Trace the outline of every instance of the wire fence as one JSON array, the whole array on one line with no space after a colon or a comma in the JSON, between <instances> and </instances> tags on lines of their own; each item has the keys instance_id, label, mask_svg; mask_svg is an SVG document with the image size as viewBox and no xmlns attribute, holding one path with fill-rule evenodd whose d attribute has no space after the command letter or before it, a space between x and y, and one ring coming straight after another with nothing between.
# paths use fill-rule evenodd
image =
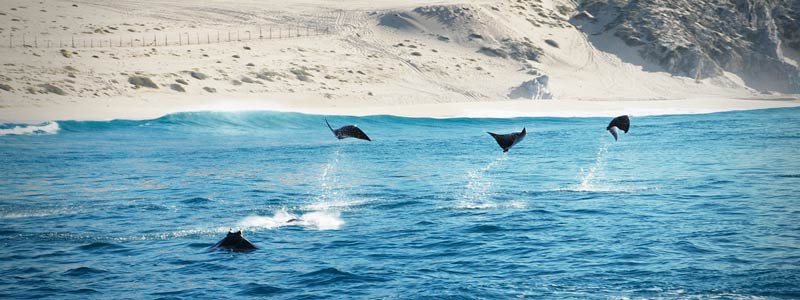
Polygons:
<instances>
[{"instance_id":1,"label":"wire fence","mask_svg":"<svg viewBox=\"0 0 800 300\"><path fill-rule=\"evenodd\" d=\"M289 26L265 25L253 27L249 29L182 32L134 33L111 36L91 37L74 35L70 37L53 38L48 35L17 33L10 32L7 37L7 42L1 47L8 48L94 48L147 47L187 46L191 45L212 44L249 41L293 38L328 35L334 33L330 25Z\"/></svg>"}]
</instances>

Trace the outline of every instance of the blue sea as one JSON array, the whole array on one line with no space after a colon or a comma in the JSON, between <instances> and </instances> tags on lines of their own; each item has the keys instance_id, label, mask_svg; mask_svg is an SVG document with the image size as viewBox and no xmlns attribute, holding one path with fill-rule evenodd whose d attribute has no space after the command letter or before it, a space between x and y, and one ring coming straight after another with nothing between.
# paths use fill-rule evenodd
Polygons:
<instances>
[{"instance_id":1,"label":"blue sea","mask_svg":"<svg viewBox=\"0 0 800 300\"><path fill-rule=\"evenodd\" d=\"M354 299L800 299L800 108L690 115L632 117L632 128L617 141L604 129L611 118L428 119L385 116L353 117L270 112L203 112L171 114L154 120L74 121L0 125L0 299ZM239 230L260 249L247 253L209 250L230 230ZM485 131L509 133L525 127L529 135L506 154ZM325 118L334 126L356 124L374 140L336 139L325 125Z\"/></svg>"}]
</instances>

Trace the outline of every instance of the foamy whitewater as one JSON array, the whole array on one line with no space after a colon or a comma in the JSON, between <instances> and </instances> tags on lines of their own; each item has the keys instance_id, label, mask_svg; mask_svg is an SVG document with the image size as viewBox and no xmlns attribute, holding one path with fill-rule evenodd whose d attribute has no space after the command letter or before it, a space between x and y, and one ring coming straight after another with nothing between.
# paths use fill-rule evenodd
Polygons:
<instances>
[{"instance_id":1,"label":"foamy whitewater","mask_svg":"<svg viewBox=\"0 0 800 300\"><path fill-rule=\"evenodd\" d=\"M65 120L32 125L0 124L0 242L0 298L105 299L351 298L568 299L800 299L800 108L692 115L633 117L631 130L617 142L604 130L611 118L426 119L383 116L361 117L326 116L268 112L215 112L181 113L143 121L82 122ZM208 250L230 230L239 230L260 249L249 254ZM333 125L358 124L374 141L337 140L326 127L325 118ZM505 154L485 131L507 133L527 127L528 137Z\"/></svg>"},{"instance_id":2,"label":"foamy whitewater","mask_svg":"<svg viewBox=\"0 0 800 300\"><path fill-rule=\"evenodd\" d=\"M22 125L6 124L0 124L0 136L7 135L16 135L39 134L54 134L58 132L60 128L56 122L47 122L42 124L36 125L30 125L26 124Z\"/></svg>"}]
</instances>

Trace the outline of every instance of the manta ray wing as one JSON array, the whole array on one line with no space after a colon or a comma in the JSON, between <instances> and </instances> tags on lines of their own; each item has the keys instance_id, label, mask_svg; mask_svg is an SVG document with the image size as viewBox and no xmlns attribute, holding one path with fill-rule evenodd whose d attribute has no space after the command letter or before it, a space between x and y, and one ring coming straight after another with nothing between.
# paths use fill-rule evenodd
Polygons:
<instances>
[{"instance_id":1,"label":"manta ray wing","mask_svg":"<svg viewBox=\"0 0 800 300\"><path fill-rule=\"evenodd\" d=\"M364 140L371 141L371 140L361 129L356 126L352 125L348 125L343 127L338 130L340 134L346 137L351 137Z\"/></svg>"},{"instance_id":2,"label":"manta ray wing","mask_svg":"<svg viewBox=\"0 0 800 300\"><path fill-rule=\"evenodd\" d=\"M617 129L619 129L626 133L629 131L630 125L630 120L628 115L624 115L615 118L611 121L607 127L607 129L614 137L616 142L618 138L618 134Z\"/></svg>"},{"instance_id":3,"label":"manta ray wing","mask_svg":"<svg viewBox=\"0 0 800 300\"><path fill-rule=\"evenodd\" d=\"M526 130L524 127L521 132L517 132L508 134L498 134L490 132L486 132L489 134L495 139L498 144L503 150L504 152L508 152L508 150L519 142L523 140L526 135Z\"/></svg>"},{"instance_id":4,"label":"manta ray wing","mask_svg":"<svg viewBox=\"0 0 800 300\"><path fill-rule=\"evenodd\" d=\"M611 134L614 137L615 141L619 139L618 138L617 127L613 126L607 129Z\"/></svg>"},{"instance_id":5,"label":"manta ray wing","mask_svg":"<svg viewBox=\"0 0 800 300\"><path fill-rule=\"evenodd\" d=\"M510 134L498 134L490 132L486 132L489 134L495 139L498 144L503 150L505 152L507 152L510 147L512 146L513 142L513 141Z\"/></svg>"},{"instance_id":6,"label":"manta ray wing","mask_svg":"<svg viewBox=\"0 0 800 300\"><path fill-rule=\"evenodd\" d=\"M339 137L339 133L338 130L332 128L332 127L327 120L326 118L325 120L326 124L331 131L334 135L335 136L338 138Z\"/></svg>"},{"instance_id":7,"label":"manta ray wing","mask_svg":"<svg viewBox=\"0 0 800 300\"><path fill-rule=\"evenodd\" d=\"M339 139L343 139L349 137L365 140L370 141L372 140L360 129L354 125L347 125L337 129L333 128L326 119L326 124L333 134Z\"/></svg>"},{"instance_id":8,"label":"manta ray wing","mask_svg":"<svg viewBox=\"0 0 800 300\"><path fill-rule=\"evenodd\" d=\"M607 127L607 129L608 129L612 127L616 127L622 130L626 133L628 132L630 125L630 120L629 116L625 115L614 118Z\"/></svg>"}]
</instances>

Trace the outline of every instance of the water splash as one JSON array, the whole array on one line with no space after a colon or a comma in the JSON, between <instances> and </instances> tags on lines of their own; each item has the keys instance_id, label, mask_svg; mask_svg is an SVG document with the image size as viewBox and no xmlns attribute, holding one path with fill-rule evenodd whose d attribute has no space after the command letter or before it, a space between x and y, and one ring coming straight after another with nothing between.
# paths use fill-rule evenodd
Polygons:
<instances>
[{"instance_id":1,"label":"water splash","mask_svg":"<svg viewBox=\"0 0 800 300\"><path fill-rule=\"evenodd\" d=\"M594 164L586 170L580 170L583 174L580 184L576 188L577 191L594 191L600 189L605 189L597 184L605 177L605 170L606 156L610 145L604 141L600 141L600 145L597 152Z\"/></svg>"},{"instance_id":2,"label":"water splash","mask_svg":"<svg viewBox=\"0 0 800 300\"><path fill-rule=\"evenodd\" d=\"M467 176L468 181L464 192L461 196L461 201L455 206L458 208L479 209L486 208L494 208L499 206L490 199L493 194L493 180L486 174L508 159L507 153L502 153L492 161L480 168L474 170L468 171Z\"/></svg>"},{"instance_id":3,"label":"water splash","mask_svg":"<svg viewBox=\"0 0 800 300\"><path fill-rule=\"evenodd\" d=\"M658 189L653 187L631 186L627 186L609 179L606 173L607 157L609 150L613 145L603 134L600 138L594 164L587 169L581 169L580 183L576 185L558 189L554 191L581 192L626 192L624 193Z\"/></svg>"},{"instance_id":4,"label":"water splash","mask_svg":"<svg viewBox=\"0 0 800 300\"><path fill-rule=\"evenodd\" d=\"M320 190L318 195L314 197L313 202L302 207L307 210L323 211L330 210L341 210L353 206L363 204L367 200L359 199L353 199L345 193L344 185L340 182L339 169L339 165L342 164L342 152L341 147L337 147L328 162L323 167L320 174L319 182Z\"/></svg>"},{"instance_id":5,"label":"water splash","mask_svg":"<svg viewBox=\"0 0 800 300\"><path fill-rule=\"evenodd\" d=\"M341 158L341 147L336 147L336 149L329 160L324 166L319 179L320 183L320 192L314 201L317 203L333 202L343 199L339 187L338 172L338 168Z\"/></svg>"},{"instance_id":6,"label":"water splash","mask_svg":"<svg viewBox=\"0 0 800 300\"><path fill-rule=\"evenodd\" d=\"M333 211L316 211L303 214L299 216L288 212L284 208L275 212L273 216L269 217L263 216L249 216L240 221L238 227L245 228L252 230L257 229L272 229L287 226L300 226L320 230L338 230L345 223L341 218L339 212Z\"/></svg>"},{"instance_id":7,"label":"water splash","mask_svg":"<svg viewBox=\"0 0 800 300\"><path fill-rule=\"evenodd\" d=\"M39 125L18 125L11 128L0 128L0 136L9 135L21 135L44 134L56 134L60 129L60 125L56 122L46 122ZM0 123L0 127L2 126Z\"/></svg>"},{"instance_id":8,"label":"water splash","mask_svg":"<svg viewBox=\"0 0 800 300\"><path fill-rule=\"evenodd\" d=\"M499 204L494 202L472 203L463 201L457 205L455 209L469 210L473 210L494 209L498 208L505 209L523 209L527 207L526 203L522 201L512 201L505 203L501 203Z\"/></svg>"}]
</instances>

